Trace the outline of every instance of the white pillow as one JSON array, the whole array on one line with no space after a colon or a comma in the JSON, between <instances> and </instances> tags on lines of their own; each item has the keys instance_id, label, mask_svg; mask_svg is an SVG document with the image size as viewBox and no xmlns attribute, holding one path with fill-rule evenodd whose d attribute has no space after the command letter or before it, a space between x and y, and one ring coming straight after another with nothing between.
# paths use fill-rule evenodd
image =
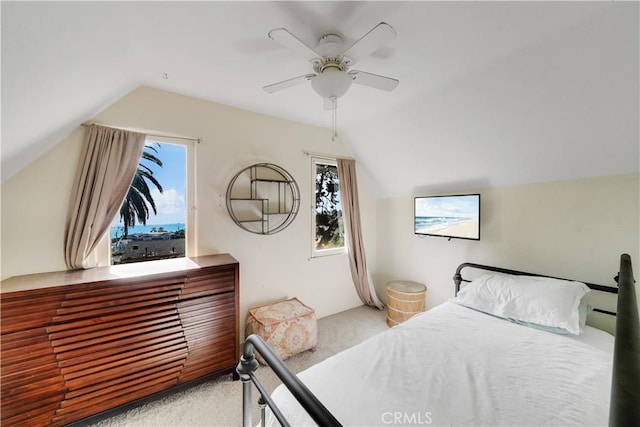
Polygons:
<instances>
[{"instance_id":1,"label":"white pillow","mask_svg":"<svg viewBox=\"0 0 640 427\"><path fill-rule=\"evenodd\" d=\"M458 304L519 323L529 323L541 326L546 330L576 335L580 334L580 319L579 306L582 298L589 290L588 286L580 282L530 276L520 276L488 274L474 280L460 291L453 301Z\"/></svg>"}]
</instances>

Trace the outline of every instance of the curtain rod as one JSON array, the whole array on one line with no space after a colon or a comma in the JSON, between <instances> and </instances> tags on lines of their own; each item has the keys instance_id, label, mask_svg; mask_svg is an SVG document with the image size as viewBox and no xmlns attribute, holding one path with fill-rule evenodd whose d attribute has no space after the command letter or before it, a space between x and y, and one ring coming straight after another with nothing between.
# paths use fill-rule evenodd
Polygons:
<instances>
[{"instance_id":1,"label":"curtain rod","mask_svg":"<svg viewBox=\"0 0 640 427\"><path fill-rule=\"evenodd\" d=\"M175 135L170 134L166 133L160 133L156 132L152 133L135 129L116 126L101 123L97 122L89 121L81 124L84 127L88 127L95 124L96 125L110 128L143 133L151 137L170 138L188 140L194 141L199 144L201 142L200 138L194 137Z\"/></svg>"},{"instance_id":2,"label":"curtain rod","mask_svg":"<svg viewBox=\"0 0 640 427\"><path fill-rule=\"evenodd\" d=\"M333 155L321 153L305 151L303 151L304 154L308 156L316 157L321 158L332 160L338 159L339 158L347 160L356 160L352 157L348 156L337 155Z\"/></svg>"}]
</instances>

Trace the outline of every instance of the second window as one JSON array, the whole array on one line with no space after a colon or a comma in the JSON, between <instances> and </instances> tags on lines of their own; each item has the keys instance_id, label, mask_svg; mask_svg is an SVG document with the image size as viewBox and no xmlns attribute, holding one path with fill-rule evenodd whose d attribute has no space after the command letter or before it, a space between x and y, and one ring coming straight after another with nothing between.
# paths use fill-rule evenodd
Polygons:
<instances>
[{"instance_id":1,"label":"second window","mask_svg":"<svg viewBox=\"0 0 640 427\"><path fill-rule=\"evenodd\" d=\"M312 256L314 257L337 254L345 252L345 243L339 180L336 160L312 158L312 170L314 178L315 204L312 214L312 231L313 235Z\"/></svg>"}]
</instances>

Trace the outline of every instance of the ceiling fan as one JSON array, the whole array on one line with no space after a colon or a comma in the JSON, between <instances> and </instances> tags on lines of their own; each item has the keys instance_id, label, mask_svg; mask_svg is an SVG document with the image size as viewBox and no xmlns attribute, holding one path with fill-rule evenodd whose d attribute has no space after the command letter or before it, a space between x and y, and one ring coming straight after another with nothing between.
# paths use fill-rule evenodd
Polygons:
<instances>
[{"instance_id":1,"label":"ceiling fan","mask_svg":"<svg viewBox=\"0 0 640 427\"><path fill-rule=\"evenodd\" d=\"M353 82L359 84L387 91L393 90L399 83L397 79L357 70L350 70L350 67L396 37L396 31L388 24L382 21L350 46L344 47L342 38L336 34L327 34L320 37L317 47L311 48L283 27L268 32L269 37L283 46L301 55L312 64L314 73L310 73L265 86L264 90L271 93L309 81L312 87L325 101L325 109L334 111L334 135L335 133L335 111L337 107L337 99L345 94Z\"/></svg>"}]
</instances>

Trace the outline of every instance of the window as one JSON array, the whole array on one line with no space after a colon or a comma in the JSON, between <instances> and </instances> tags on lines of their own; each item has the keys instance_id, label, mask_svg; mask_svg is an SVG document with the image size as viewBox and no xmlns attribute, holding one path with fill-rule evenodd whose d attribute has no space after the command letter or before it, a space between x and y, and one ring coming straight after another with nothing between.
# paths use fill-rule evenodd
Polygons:
<instances>
[{"instance_id":1,"label":"window","mask_svg":"<svg viewBox=\"0 0 640 427\"><path fill-rule=\"evenodd\" d=\"M169 138L148 137L139 164L138 170L124 202L112 224L109 237L110 251L110 264L120 264L188 256L194 255L195 243L194 198L195 194L193 174L194 142Z\"/></svg>"},{"instance_id":2,"label":"window","mask_svg":"<svg viewBox=\"0 0 640 427\"><path fill-rule=\"evenodd\" d=\"M312 257L338 254L345 252L345 244L338 174L336 161L322 158L312 158L312 168L315 199L312 215L312 230L313 236Z\"/></svg>"}]
</instances>

